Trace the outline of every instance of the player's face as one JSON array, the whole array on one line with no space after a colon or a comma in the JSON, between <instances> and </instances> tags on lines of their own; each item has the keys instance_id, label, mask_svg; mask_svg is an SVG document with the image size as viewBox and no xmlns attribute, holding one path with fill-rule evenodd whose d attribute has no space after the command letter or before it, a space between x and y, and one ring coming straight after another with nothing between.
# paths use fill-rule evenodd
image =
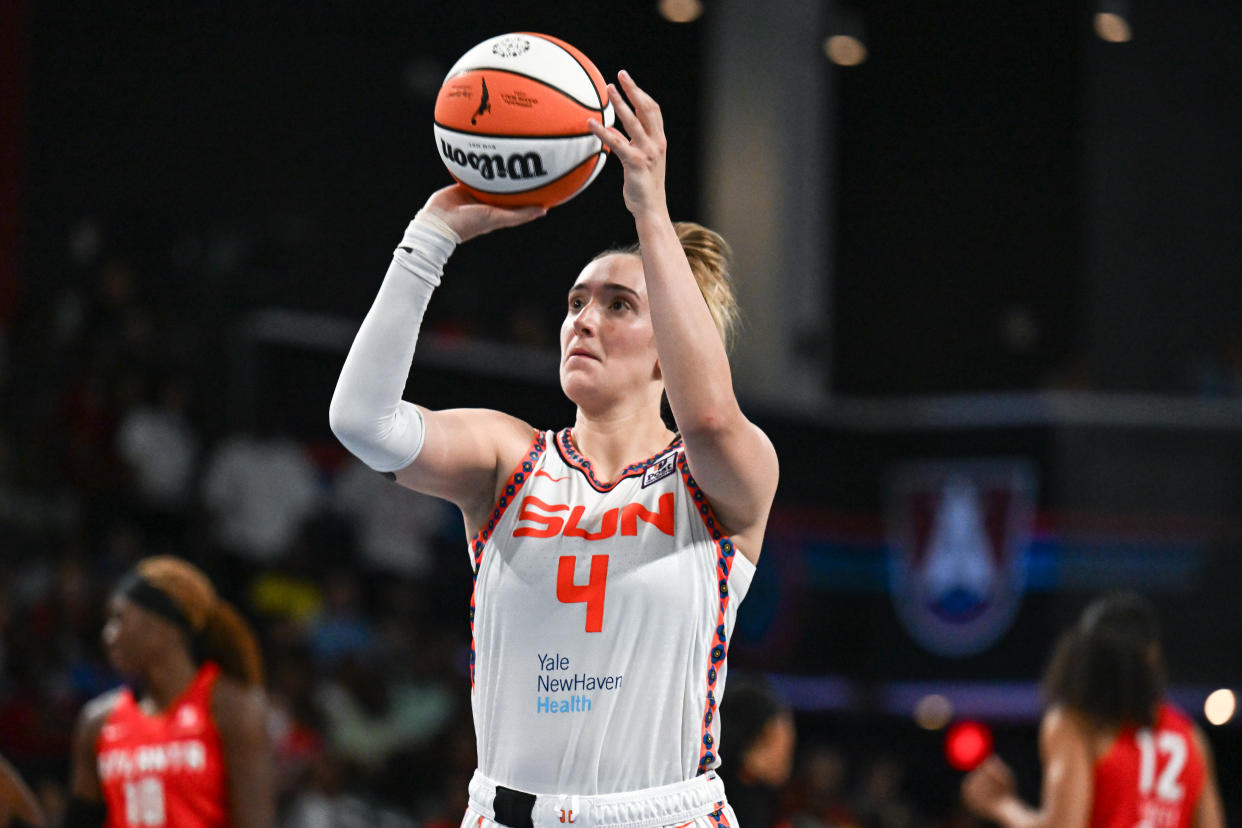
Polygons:
<instances>
[{"instance_id":1,"label":"player's face","mask_svg":"<svg viewBox=\"0 0 1242 828\"><path fill-rule=\"evenodd\" d=\"M561 347L560 380L567 396L578 405L604 405L659 383L659 370L641 260L635 255L615 254L593 261L584 269L569 291L566 316L561 328L560 343Z\"/></svg>"},{"instance_id":2,"label":"player's face","mask_svg":"<svg viewBox=\"0 0 1242 828\"><path fill-rule=\"evenodd\" d=\"M114 594L108 604L107 619L102 632L103 643L110 662L121 673L131 675L139 673L150 660L153 653L158 652L168 638L170 625L151 612L144 609L121 594Z\"/></svg>"}]
</instances>

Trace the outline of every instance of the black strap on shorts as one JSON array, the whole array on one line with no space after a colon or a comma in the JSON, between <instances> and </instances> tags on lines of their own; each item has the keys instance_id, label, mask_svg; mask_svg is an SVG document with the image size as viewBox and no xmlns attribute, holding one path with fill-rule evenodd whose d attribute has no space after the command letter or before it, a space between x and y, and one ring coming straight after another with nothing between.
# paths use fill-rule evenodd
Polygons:
<instances>
[{"instance_id":1,"label":"black strap on shorts","mask_svg":"<svg viewBox=\"0 0 1242 828\"><path fill-rule=\"evenodd\" d=\"M533 828L533 812L536 802L536 795L515 790L502 786L496 786L493 807L496 822L509 828Z\"/></svg>"}]
</instances>

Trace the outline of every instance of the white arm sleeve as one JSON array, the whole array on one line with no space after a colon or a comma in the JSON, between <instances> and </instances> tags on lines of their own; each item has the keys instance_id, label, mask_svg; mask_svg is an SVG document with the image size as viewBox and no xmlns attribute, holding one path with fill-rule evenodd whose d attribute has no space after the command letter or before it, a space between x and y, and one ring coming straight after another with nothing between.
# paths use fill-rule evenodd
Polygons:
<instances>
[{"instance_id":1,"label":"white arm sleeve","mask_svg":"<svg viewBox=\"0 0 1242 828\"><path fill-rule=\"evenodd\" d=\"M394 472L412 464L422 448L424 432L422 415L414 405L401 400L423 316L434 288L439 285L444 265L460 239L446 223L421 211L408 227L371 308L356 335L341 372L329 409L329 420L333 433L350 452L376 471Z\"/></svg>"}]
</instances>

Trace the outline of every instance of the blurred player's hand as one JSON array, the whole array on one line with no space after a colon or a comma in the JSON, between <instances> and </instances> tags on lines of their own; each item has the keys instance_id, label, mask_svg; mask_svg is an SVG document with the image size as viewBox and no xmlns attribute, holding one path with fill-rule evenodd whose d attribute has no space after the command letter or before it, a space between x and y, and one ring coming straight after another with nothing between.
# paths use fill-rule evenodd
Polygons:
<instances>
[{"instance_id":1,"label":"blurred player's hand","mask_svg":"<svg viewBox=\"0 0 1242 828\"><path fill-rule=\"evenodd\" d=\"M498 229L523 224L546 214L547 208L532 206L512 208L487 204L478 200L459 183L437 190L427 201L424 210L439 218L451 227L463 242Z\"/></svg>"},{"instance_id":2,"label":"blurred player's hand","mask_svg":"<svg viewBox=\"0 0 1242 828\"><path fill-rule=\"evenodd\" d=\"M1016 794L1016 784L1013 772L999 757L991 756L983 762L963 779L961 788L963 800L967 806L978 815L988 818L993 818L999 803Z\"/></svg>"}]
</instances>

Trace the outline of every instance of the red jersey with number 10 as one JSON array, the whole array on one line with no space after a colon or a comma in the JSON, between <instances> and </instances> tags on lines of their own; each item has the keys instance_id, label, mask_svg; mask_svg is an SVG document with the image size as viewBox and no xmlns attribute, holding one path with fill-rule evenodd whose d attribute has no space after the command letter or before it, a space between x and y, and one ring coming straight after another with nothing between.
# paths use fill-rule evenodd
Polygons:
<instances>
[{"instance_id":1,"label":"red jersey with number 10","mask_svg":"<svg viewBox=\"0 0 1242 828\"><path fill-rule=\"evenodd\" d=\"M98 771L107 812L106 828L219 828L230 824L227 812L227 788L221 740L211 716L211 695L219 670L214 663L205 663L189 686L174 703L161 713L150 715L142 711L128 688L124 689L102 727L96 750Z\"/></svg>"},{"instance_id":2,"label":"red jersey with number 10","mask_svg":"<svg viewBox=\"0 0 1242 828\"><path fill-rule=\"evenodd\" d=\"M1205 763L1195 738L1193 725L1185 715L1169 704L1161 704L1155 728L1124 727L1108 752L1096 762L1094 772L1094 794L1089 828L1192 828L1205 776Z\"/></svg>"}]
</instances>

